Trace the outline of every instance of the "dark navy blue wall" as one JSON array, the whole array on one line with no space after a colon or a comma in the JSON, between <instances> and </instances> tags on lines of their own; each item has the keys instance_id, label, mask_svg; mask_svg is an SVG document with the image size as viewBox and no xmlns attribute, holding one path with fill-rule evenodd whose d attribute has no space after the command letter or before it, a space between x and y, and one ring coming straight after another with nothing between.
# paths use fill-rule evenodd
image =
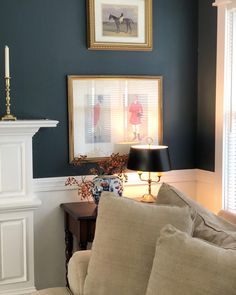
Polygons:
<instances>
[{"instance_id":1,"label":"dark navy blue wall","mask_svg":"<svg viewBox=\"0 0 236 295\"><path fill-rule=\"evenodd\" d=\"M86 9L85 0L0 0L0 74L1 78L0 85L0 113L3 114L4 107L3 62L4 45L8 44L10 48L12 87L12 111L19 118L46 118L60 120L59 127L42 129L35 136L33 145L34 177L62 176L88 172L87 170L79 171L68 164L68 127L66 75L70 74L139 75L162 75L164 80L164 142L169 145L173 169L196 168L195 150L197 125L197 60L198 0L153 0L153 34L154 48L152 52L90 51L86 50Z\"/></svg>"},{"instance_id":2,"label":"dark navy blue wall","mask_svg":"<svg viewBox=\"0 0 236 295\"><path fill-rule=\"evenodd\" d=\"M215 155L215 100L216 78L216 41L217 19L217 8L212 6L213 0L199 0L199 39L198 46L199 50L198 67L198 113L197 144L197 152L196 156L198 168L206 170L214 171Z\"/></svg>"}]
</instances>

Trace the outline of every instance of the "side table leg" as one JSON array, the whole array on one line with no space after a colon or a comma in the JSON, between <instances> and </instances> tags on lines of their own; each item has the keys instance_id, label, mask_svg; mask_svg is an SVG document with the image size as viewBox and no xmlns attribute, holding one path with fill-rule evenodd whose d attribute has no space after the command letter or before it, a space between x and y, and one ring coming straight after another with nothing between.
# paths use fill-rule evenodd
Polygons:
<instances>
[{"instance_id":1,"label":"side table leg","mask_svg":"<svg viewBox=\"0 0 236 295\"><path fill-rule=\"evenodd\" d=\"M80 242L79 245L79 250L87 250L87 242Z\"/></svg>"},{"instance_id":2,"label":"side table leg","mask_svg":"<svg viewBox=\"0 0 236 295\"><path fill-rule=\"evenodd\" d=\"M72 256L73 248L73 236L71 232L69 230L65 229L65 246L66 246L65 250L66 262L66 267L69 261Z\"/></svg>"},{"instance_id":3,"label":"side table leg","mask_svg":"<svg viewBox=\"0 0 236 295\"><path fill-rule=\"evenodd\" d=\"M80 223L80 236L78 241L79 246L79 250L85 250L87 249L88 239L89 221L87 220L81 220Z\"/></svg>"},{"instance_id":4,"label":"side table leg","mask_svg":"<svg viewBox=\"0 0 236 295\"><path fill-rule=\"evenodd\" d=\"M66 277L66 284L67 288L69 286L68 281L68 276L67 278L68 272L68 263L72 255L73 251L73 236L71 232L69 231L68 218L69 218L66 212L65 214L65 259Z\"/></svg>"}]
</instances>

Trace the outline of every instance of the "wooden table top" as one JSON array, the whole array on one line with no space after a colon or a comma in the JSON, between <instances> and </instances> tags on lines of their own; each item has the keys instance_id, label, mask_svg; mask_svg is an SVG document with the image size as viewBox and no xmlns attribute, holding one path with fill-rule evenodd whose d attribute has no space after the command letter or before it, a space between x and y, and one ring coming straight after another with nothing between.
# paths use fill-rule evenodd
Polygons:
<instances>
[{"instance_id":1,"label":"wooden table top","mask_svg":"<svg viewBox=\"0 0 236 295\"><path fill-rule=\"evenodd\" d=\"M78 220L87 219L93 219L95 220L97 216L97 206L95 203L91 202L74 202L70 203L62 203L60 206L63 210L69 214L74 218Z\"/></svg>"}]
</instances>

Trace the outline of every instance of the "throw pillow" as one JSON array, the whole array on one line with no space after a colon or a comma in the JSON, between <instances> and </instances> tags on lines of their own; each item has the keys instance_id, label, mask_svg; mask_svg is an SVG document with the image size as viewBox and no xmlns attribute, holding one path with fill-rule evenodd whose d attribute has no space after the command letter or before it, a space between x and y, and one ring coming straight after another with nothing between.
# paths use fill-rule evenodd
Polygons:
<instances>
[{"instance_id":1,"label":"throw pillow","mask_svg":"<svg viewBox=\"0 0 236 295\"><path fill-rule=\"evenodd\" d=\"M193 236L206 240L222 247L232 249L236 249L236 225L232 224L224 219L214 214L193 200L189 198L172 186L165 183L163 183L158 193L157 200L157 204L169 204L178 206L182 207L187 206L193 209L197 213L194 228Z\"/></svg>"},{"instance_id":2,"label":"throw pillow","mask_svg":"<svg viewBox=\"0 0 236 295\"><path fill-rule=\"evenodd\" d=\"M131 199L114 197L114 193L103 193L99 202L95 236L93 244L92 252L84 287L84 295L144 295L146 291L155 252L156 241L163 226L169 223L174 225L181 230L191 234L192 230L192 220L190 216L189 208L184 208L165 206L155 206L139 202Z\"/></svg>"},{"instance_id":3,"label":"throw pillow","mask_svg":"<svg viewBox=\"0 0 236 295\"><path fill-rule=\"evenodd\" d=\"M236 251L219 247L197 238L193 238L184 233L179 231L169 224L162 229L160 239L157 241L156 252L147 290L146 295L195 295L235 295L236 285Z\"/></svg>"}]
</instances>

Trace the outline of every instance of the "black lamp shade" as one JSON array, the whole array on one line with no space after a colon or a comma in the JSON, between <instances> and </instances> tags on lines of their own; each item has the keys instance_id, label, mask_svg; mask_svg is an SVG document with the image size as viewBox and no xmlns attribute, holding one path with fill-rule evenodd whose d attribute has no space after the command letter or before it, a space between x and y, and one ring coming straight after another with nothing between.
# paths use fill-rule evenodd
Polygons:
<instances>
[{"instance_id":1,"label":"black lamp shade","mask_svg":"<svg viewBox=\"0 0 236 295\"><path fill-rule=\"evenodd\" d=\"M135 146L131 146L128 159L127 168L131 170L141 171L146 172L160 172L167 171L171 170L169 154L168 148L167 146L153 145L144 145L146 146L141 145L137 145Z\"/></svg>"}]
</instances>

